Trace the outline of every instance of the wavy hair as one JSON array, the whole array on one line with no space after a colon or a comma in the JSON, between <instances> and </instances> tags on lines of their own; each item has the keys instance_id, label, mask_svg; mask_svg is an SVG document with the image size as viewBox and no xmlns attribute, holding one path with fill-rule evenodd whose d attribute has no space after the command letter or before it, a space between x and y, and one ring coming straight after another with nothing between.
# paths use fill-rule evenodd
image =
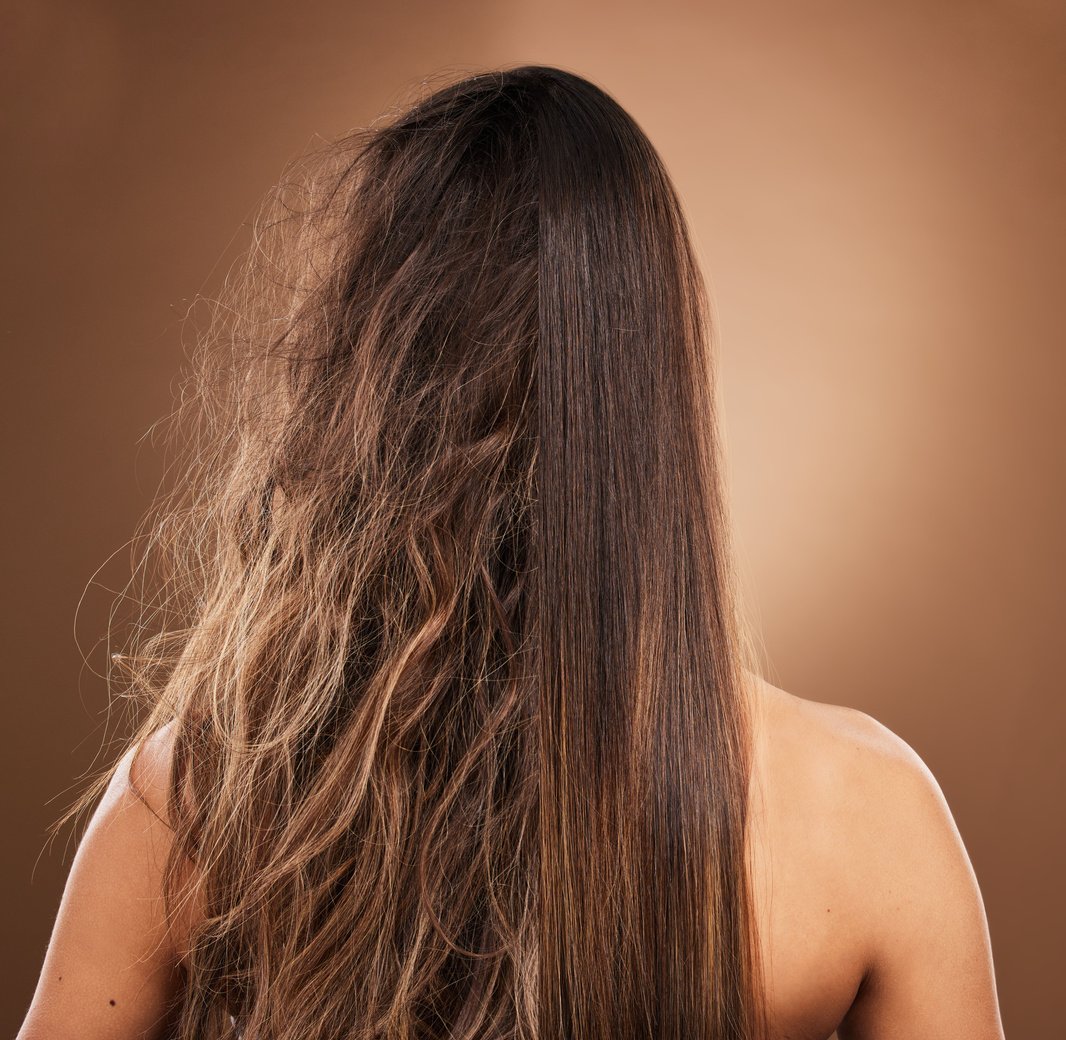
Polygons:
<instances>
[{"instance_id":1,"label":"wavy hair","mask_svg":"<svg viewBox=\"0 0 1066 1040\"><path fill-rule=\"evenodd\" d=\"M188 437L183 476L153 514L149 549L161 562L159 631L137 625L122 661L131 690L148 708L130 747L164 725L172 731L167 817L175 837L165 873L168 914L197 900L174 1036L198 1040L356 1040L753 1040L764 1035L762 986L746 849L751 726L745 684L750 643L738 609L720 462L709 306L680 203L661 159L633 118L596 84L557 67L523 66L479 73L442 86L295 162L262 207L240 277L228 280L177 418Z\"/></svg>"}]
</instances>

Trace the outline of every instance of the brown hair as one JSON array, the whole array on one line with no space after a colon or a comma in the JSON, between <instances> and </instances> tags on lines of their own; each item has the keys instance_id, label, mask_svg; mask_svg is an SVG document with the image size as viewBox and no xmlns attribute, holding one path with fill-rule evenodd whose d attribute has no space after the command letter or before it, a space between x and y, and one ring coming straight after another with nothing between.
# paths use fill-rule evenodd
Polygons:
<instances>
[{"instance_id":1,"label":"brown hair","mask_svg":"<svg viewBox=\"0 0 1066 1040\"><path fill-rule=\"evenodd\" d=\"M268 198L240 278L229 282L179 414L193 411L186 470L153 521L150 550L171 565L160 584L166 622L150 637L137 625L123 664L149 709L132 743L168 722L174 735L167 818L176 835L166 877L169 912L193 894L181 865L192 862L203 915L192 939L175 1035L185 1038L436 1038L748 1040L762 1035L761 977L745 853L751 732L743 683L748 640L737 610L717 435L707 298L678 198L660 158L632 117L597 85L556 67L526 66L479 73L435 90L387 119L334 140Z\"/></svg>"}]
</instances>

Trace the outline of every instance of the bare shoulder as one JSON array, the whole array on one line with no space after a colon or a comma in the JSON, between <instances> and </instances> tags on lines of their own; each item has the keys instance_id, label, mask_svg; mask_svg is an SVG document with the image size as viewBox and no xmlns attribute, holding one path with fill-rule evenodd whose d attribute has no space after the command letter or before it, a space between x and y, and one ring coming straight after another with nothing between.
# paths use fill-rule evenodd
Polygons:
<instances>
[{"instance_id":1,"label":"bare shoulder","mask_svg":"<svg viewBox=\"0 0 1066 1040\"><path fill-rule=\"evenodd\" d=\"M847 861L841 880L859 883L858 897L873 907L877 895L904 891L900 871L913 878L913 872L933 862L934 854L961 857L971 873L961 838L940 784L925 761L903 737L869 714L851 707L802 698L762 680L757 735L766 788L773 799L786 802L790 813L801 809L812 838L828 842L824 851Z\"/></svg>"},{"instance_id":2,"label":"bare shoulder","mask_svg":"<svg viewBox=\"0 0 1066 1040\"><path fill-rule=\"evenodd\" d=\"M168 734L164 729L125 753L112 770L108 785L79 842L62 895L34 994L19 1034L19 1040L87 1040L133 1036L149 1038L165 1036L170 1002L181 982L175 936L165 911L162 883L164 867L173 837L161 814L165 800Z\"/></svg>"},{"instance_id":3,"label":"bare shoulder","mask_svg":"<svg viewBox=\"0 0 1066 1040\"><path fill-rule=\"evenodd\" d=\"M127 751L120 770L116 774L119 783L126 784L134 796L140 799L153 814L169 827L170 823L166 809L176 724L172 721L154 730L136 746Z\"/></svg>"},{"instance_id":4,"label":"bare shoulder","mask_svg":"<svg viewBox=\"0 0 1066 1040\"><path fill-rule=\"evenodd\" d=\"M855 708L802 698L760 679L757 737L766 767L774 776L782 771L803 781L802 795L825 799L822 809L843 813L856 812L862 816L872 809L910 818L916 809L936 816L946 808L939 785L926 763L907 741L873 716Z\"/></svg>"},{"instance_id":5,"label":"bare shoulder","mask_svg":"<svg viewBox=\"0 0 1066 1040\"><path fill-rule=\"evenodd\" d=\"M822 753L827 751L853 758L856 753L863 757L868 765L906 762L913 766L921 762L916 753L901 737L871 715L852 707L800 697L774 685L764 678L754 677L757 694L757 708L767 726L766 736L783 746L799 741L805 744L813 739Z\"/></svg>"},{"instance_id":6,"label":"bare shoulder","mask_svg":"<svg viewBox=\"0 0 1066 1040\"><path fill-rule=\"evenodd\" d=\"M916 1034L992 1038L1001 1036L985 910L973 866L941 786L926 762L904 738L869 714L850 707L801 698L760 679L756 701L757 812L763 812L771 855L777 854L806 874L808 889L790 893L793 899L836 909L839 918L832 934L836 958L858 976L854 1002L839 1029L842 1040L855 1040L905 1026Z\"/></svg>"}]
</instances>

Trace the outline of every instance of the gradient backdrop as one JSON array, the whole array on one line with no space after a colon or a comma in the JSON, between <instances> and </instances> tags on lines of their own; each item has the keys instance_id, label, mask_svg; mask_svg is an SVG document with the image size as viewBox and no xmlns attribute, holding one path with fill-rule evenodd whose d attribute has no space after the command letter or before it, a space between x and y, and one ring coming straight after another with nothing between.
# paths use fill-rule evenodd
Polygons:
<instances>
[{"instance_id":1,"label":"gradient backdrop","mask_svg":"<svg viewBox=\"0 0 1066 1040\"><path fill-rule=\"evenodd\" d=\"M247 235L245 223L288 159L322 136L368 121L431 76L529 60L564 65L603 84L636 116L664 155L685 200L720 312L722 393L736 528L752 609L762 623L770 680L804 697L856 706L878 717L913 745L939 778L969 849L987 904L1007 1036L1049 1039L1061 1025L1063 904L1063 711L1064 353L1060 292L1064 278L1066 6L1046 0L659 4L528 2L291 3L274 1L168 4L39 0L6 10L3 73L4 302L4 657L7 688L3 754L5 933L0 1030L13 1035L30 998L70 858L69 841L45 846L45 830L99 750L106 703L103 636L111 594L128 576L127 541L156 488L162 463L148 430L169 411L185 346L180 321L199 295L211 297Z\"/></svg>"}]
</instances>

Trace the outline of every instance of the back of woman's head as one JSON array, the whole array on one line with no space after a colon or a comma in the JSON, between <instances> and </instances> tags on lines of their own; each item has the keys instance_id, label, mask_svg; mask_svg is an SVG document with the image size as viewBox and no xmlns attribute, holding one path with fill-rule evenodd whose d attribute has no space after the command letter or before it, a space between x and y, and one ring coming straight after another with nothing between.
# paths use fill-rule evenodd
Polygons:
<instances>
[{"instance_id":1,"label":"back of woman's head","mask_svg":"<svg viewBox=\"0 0 1066 1040\"><path fill-rule=\"evenodd\" d=\"M184 406L196 412L187 478L163 504L152 546L170 551L169 600L182 617L131 648L126 664L151 706L139 736L171 721L173 758L168 819L177 835L167 880L172 906L194 897L202 910L190 944L177 1036L277 1038L743 1039L758 1035L759 979L745 861L748 730L742 687L744 640L736 617L716 436L704 290L676 196L660 159L632 118L596 85L559 69L530 66L475 75L430 94L397 115L332 143L299 187L280 190L201 354L205 366Z\"/></svg>"}]
</instances>

